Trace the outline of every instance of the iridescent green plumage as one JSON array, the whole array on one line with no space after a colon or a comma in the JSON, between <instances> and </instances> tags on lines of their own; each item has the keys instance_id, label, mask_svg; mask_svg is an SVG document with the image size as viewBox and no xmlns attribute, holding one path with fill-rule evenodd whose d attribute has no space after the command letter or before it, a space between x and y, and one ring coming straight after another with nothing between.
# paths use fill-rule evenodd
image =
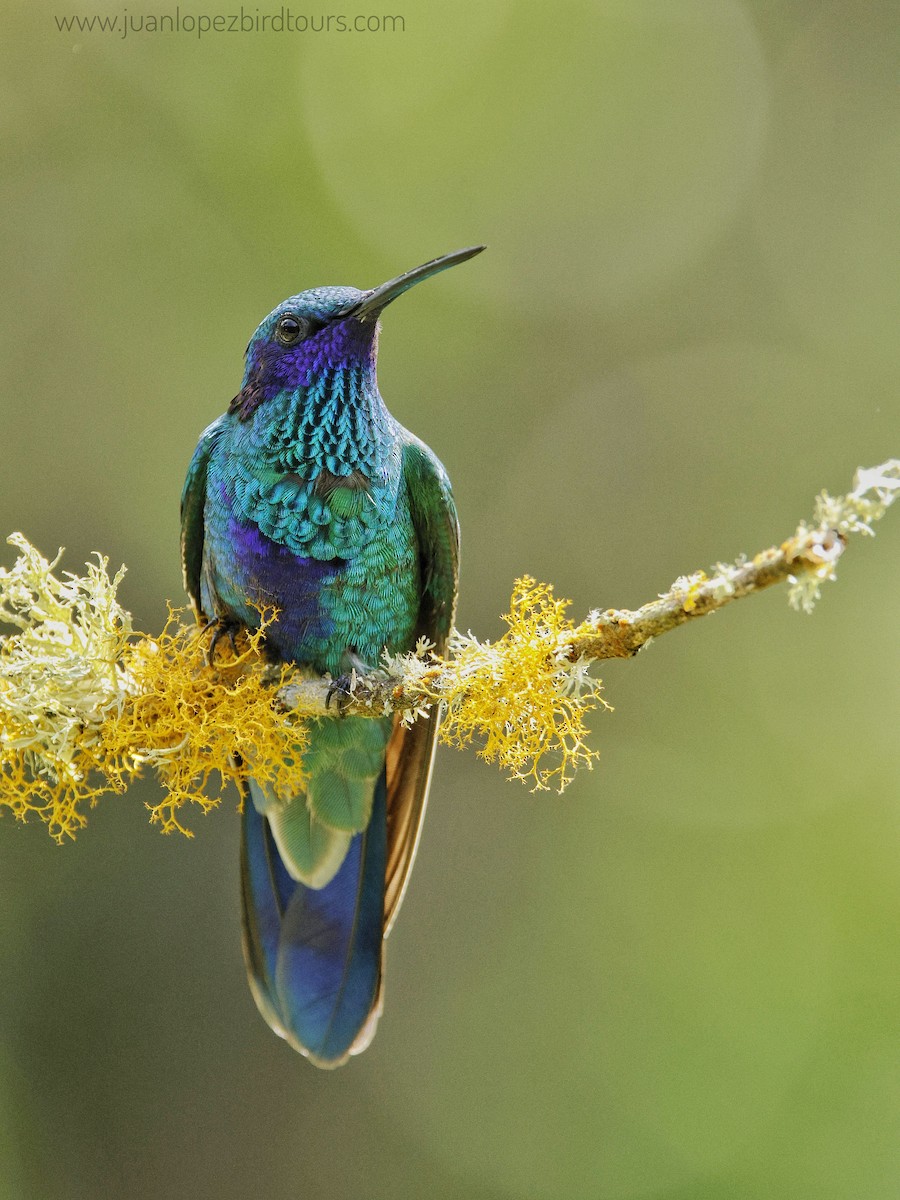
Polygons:
<instances>
[{"instance_id":1,"label":"iridescent green plumage","mask_svg":"<svg viewBox=\"0 0 900 1200\"><path fill-rule=\"evenodd\" d=\"M350 288L318 288L284 301L260 326L249 345L243 385L227 413L204 432L190 467L182 501L185 584L204 619L257 627L263 607L279 612L265 637L271 654L336 676L377 666L383 652L408 652L423 635L442 649L451 628L457 589L458 530L449 482L437 457L390 416L378 391L375 371L379 314L385 305L415 282L476 253L478 248L442 258L367 294ZM242 863L246 956L256 999L269 1024L320 1065L335 1065L368 1044L380 1011L382 942L397 911L412 863L426 799L436 728L433 716L405 730L391 719L357 718L312 721L305 763L310 782L304 794L284 798L251 783L245 811Z\"/></svg>"}]
</instances>

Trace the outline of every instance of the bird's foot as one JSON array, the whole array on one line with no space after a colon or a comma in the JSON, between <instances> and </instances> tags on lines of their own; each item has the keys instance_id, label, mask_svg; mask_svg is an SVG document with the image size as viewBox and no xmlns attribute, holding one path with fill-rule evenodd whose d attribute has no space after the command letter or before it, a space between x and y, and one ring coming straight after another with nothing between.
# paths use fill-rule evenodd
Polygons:
<instances>
[{"instance_id":1,"label":"bird's foot","mask_svg":"<svg viewBox=\"0 0 900 1200\"><path fill-rule=\"evenodd\" d=\"M336 707L340 716L345 715L345 711L352 701L359 678L367 674L370 669L366 663L352 650L348 650L343 657L342 665L350 665L350 671L333 678L326 695L325 704L326 709L330 707L332 698L337 697Z\"/></svg>"},{"instance_id":2,"label":"bird's foot","mask_svg":"<svg viewBox=\"0 0 900 1200\"><path fill-rule=\"evenodd\" d=\"M332 699L336 697L336 706L339 716L344 717L347 707L351 704L354 697L354 691L358 676L355 671L333 678L326 693L325 704L326 710L330 707Z\"/></svg>"},{"instance_id":3,"label":"bird's foot","mask_svg":"<svg viewBox=\"0 0 900 1200\"><path fill-rule=\"evenodd\" d=\"M236 642L236 634L241 627L239 623L232 618L226 617L217 617L210 621L205 628L205 632L212 631L210 642L207 652L207 666L215 668L215 655L216 649L221 639L227 638L235 659L239 658L239 653Z\"/></svg>"}]
</instances>

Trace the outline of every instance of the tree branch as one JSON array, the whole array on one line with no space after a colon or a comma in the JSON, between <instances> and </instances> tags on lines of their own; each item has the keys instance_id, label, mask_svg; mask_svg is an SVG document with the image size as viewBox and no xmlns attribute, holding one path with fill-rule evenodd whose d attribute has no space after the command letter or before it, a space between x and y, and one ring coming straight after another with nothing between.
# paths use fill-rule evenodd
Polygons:
<instances>
[{"instance_id":1,"label":"tree branch","mask_svg":"<svg viewBox=\"0 0 900 1200\"><path fill-rule=\"evenodd\" d=\"M35 813L58 840L75 835L100 794L120 790L149 766L166 788L166 798L151 808L151 817L164 831L185 830L178 815L185 804L207 809L218 802L207 793L211 777L241 782L250 775L280 795L295 795L303 786L307 719L345 713L379 716L396 712L408 724L437 704L443 707L442 739L461 746L475 741L480 755L540 789L553 784L561 791L578 768L591 766L597 754L586 747L586 713L606 704L588 666L596 659L631 657L653 638L758 591L786 581L793 606L810 612L852 534L873 534L872 525L900 494L900 459L857 473L853 490L844 497L818 496L812 523L802 523L791 537L753 557L681 577L665 593L636 610L595 611L575 627L550 587L525 577L515 583L504 634L494 644L454 631L444 659L423 642L410 654L386 657L381 670L334 683L285 664L274 666L265 658L265 629L278 614L262 614L260 629L241 632L233 649L223 642L211 666L206 631L181 626L176 612L158 637L133 633L130 614L118 604L117 590L123 571L110 578L105 558L88 565L87 574L57 577L51 564L19 534L9 538L20 554L12 569L0 568L0 619L18 630L0 639L0 804L21 819Z\"/></svg>"},{"instance_id":2,"label":"tree branch","mask_svg":"<svg viewBox=\"0 0 900 1200\"><path fill-rule=\"evenodd\" d=\"M846 544L846 536L834 529L816 529L790 538L779 546L762 551L750 561L739 561L728 567L718 565L711 577L703 572L679 579L668 592L635 611L611 609L590 616L573 639L570 656L594 659L627 658L634 655L651 640L694 619L710 615L734 601L807 574L820 578L823 568L832 571Z\"/></svg>"},{"instance_id":3,"label":"tree branch","mask_svg":"<svg viewBox=\"0 0 900 1200\"><path fill-rule=\"evenodd\" d=\"M811 612L823 582L834 579L836 566L852 533L873 535L872 525L900 494L900 460L894 458L876 468L858 470L851 493L836 499L823 492L817 499L812 526L802 522L794 534L779 545L761 551L750 560L742 557L731 564L717 563L710 573L702 571L677 578L668 591L636 610L610 609L592 612L579 626L567 626L545 642L551 660L583 665L584 661L633 657L646 643L677 627L720 610L732 602L781 583L790 584L789 599L793 607ZM278 693L285 708L320 716L341 713L379 716L389 712L409 713L451 695L460 701L459 674L451 654L461 641L457 634L448 661L417 655L395 658L387 669L352 678L338 705L328 699L333 684L327 680L293 677Z\"/></svg>"}]
</instances>

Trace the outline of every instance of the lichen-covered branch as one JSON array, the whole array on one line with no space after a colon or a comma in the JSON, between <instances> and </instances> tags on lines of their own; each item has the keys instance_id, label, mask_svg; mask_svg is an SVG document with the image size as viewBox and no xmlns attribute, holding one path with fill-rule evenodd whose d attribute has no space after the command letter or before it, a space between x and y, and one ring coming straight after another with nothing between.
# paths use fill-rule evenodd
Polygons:
<instances>
[{"instance_id":1,"label":"lichen-covered branch","mask_svg":"<svg viewBox=\"0 0 900 1200\"><path fill-rule=\"evenodd\" d=\"M717 566L711 575L701 571L678 579L667 592L636 610L611 609L593 612L578 626L567 625L547 648L567 662L632 657L651 640L687 622L705 616L738 599L787 580L795 585L800 577L833 568L846 543L845 537L833 530L815 530L757 554L752 560ZM373 715L414 710L434 695L444 698L449 691L456 692L456 672L453 655L445 664L425 656L425 667L420 673L413 655L394 660L390 669L348 678L336 703L331 680L293 677L281 690L280 697L286 708L324 716L338 712Z\"/></svg>"},{"instance_id":2,"label":"lichen-covered branch","mask_svg":"<svg viewBox=\"0 0 900 1200\"><path fill-rule=\"evenodd\" d=\"M666 592L636 610L610 609L592 612L579 626L565 625L552 649L570 663L634 656L648 642L677 627L715 612L736 600L781 583L789 584L788 600L794 608L811 613L824 581L834 580L836 566L851 534L874 535L873 525L900 494L900 460L893 459L875 468L858 470L851 493L835 498L824 492L817 498L813 521L801 523L793 535L778 546L765 549L748 560L744 555L731 564L717 563L713 569L679 577ZM346 698L346 712L377 713L414 709L421 699L419 655L397 660L390 669L353 680L352 695ZM293 680L281 691L285 706L325 714L330 684L327 680ZM431 664L425 669L426 695L456 693L453 656L448 664Z\"/></svg>"},{"instance_id":3,"label":"lichen-covered branch","mask_svg":"<svg viewBox=\"0 0 900 1200\"><path fill-rule=\"evenodd\" d=\"M243 633L234 648L221 643L210 665L208 632L180 625L175 614L158 638L137 634L116 597L122 571L110 579L105 558L89 565L86 576L54 575L54 567L18 533L9 539L19 552L14 566L0 570L0 619L17 631L0 639L0 804L21 820L36 814L58 840L74 835L101 794L122 790L148 767L155 772L166 792L150 813L164 831L186 831L179 814L186 804L206 811L219 802L209 785L252 776L288 796L303 783L304 721L348 712L376 716L394 712L409 723L437 703L445 710L442 738L459 746L476 742L479 754L536 787L563 789L578 767L590 767L597 754L586 747L586 714L606 705L588 670L592 660L632 656L653 637L783 581L793 606L809 612L852 535L873 533L873 524L900 494L900 459L858 472L851 493L837 498L821 493L812 520L775 548L678 579L666 593L638 609L593 612L576 627L550 587L525 578L516 582L503 636L492 644L454 631L446 658L436 658L424 643L411 654L386 658L381 670L340 682L306 677L302 669L271 665L264 656L265 627L277 614L262 613L260 630Z\"/></svg>"},{"instance_id":4,"label":"lichen-covered branch","mask_svg":"<svg viewBox=\"0 0 900 1200\"><path fill-rule=\"evenodd\" d=\"M777 547L766 549L750 560L741 560L729 565L718 564L711 574L702 571L678 579L668 592L635 611L612 609L591 614L574 634L570 654L592 659L625 658L632 656L651 640L681 625L714 612L736 600L789 580L795 588L805 577L817 581L833 577L834 567L846 544L846 536L834 528L801 531Z\"/></svg>"}]
</instances>

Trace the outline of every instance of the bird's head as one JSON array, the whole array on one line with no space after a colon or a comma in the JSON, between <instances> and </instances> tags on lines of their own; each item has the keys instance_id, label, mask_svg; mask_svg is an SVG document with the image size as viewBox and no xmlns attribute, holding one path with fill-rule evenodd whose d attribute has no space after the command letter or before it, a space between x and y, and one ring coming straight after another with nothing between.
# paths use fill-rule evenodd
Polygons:
<instances>
[{"instance_id":1,"label":"bird's head","mask_svg":"<svg viewBox=\"0 0 900 1200\"><path fill-rule=\"evenodd\" d=\"M356 376L370 374L374 380L380 314L389 303L420 281L476 255L486 247L479 245L441 256L368 291L338 286L314 288L284 300L263 320L248 343L243 386L228 410L247 421L261 404L280 392L314 388L321 382L351 372Z\"/></svg>"}]
</instances>

